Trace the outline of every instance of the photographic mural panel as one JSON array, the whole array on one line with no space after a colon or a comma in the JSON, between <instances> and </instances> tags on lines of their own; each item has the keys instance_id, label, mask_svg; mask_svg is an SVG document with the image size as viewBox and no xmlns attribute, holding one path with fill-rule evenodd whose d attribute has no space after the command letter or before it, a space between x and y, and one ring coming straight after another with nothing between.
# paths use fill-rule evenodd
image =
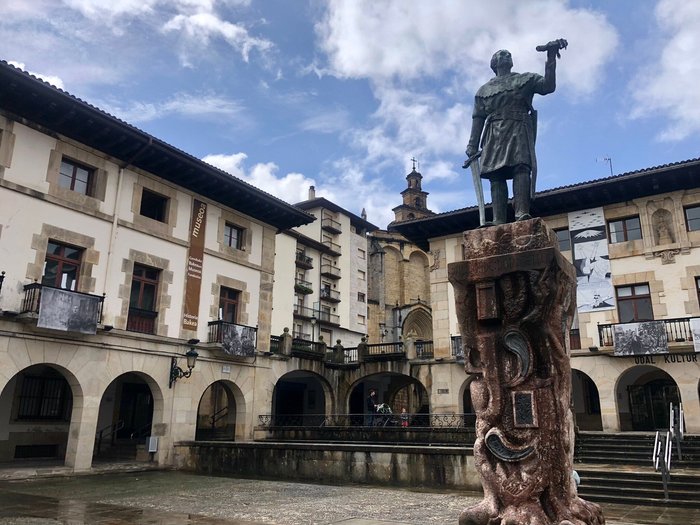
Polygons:
<instances>
[{"instance_id":1,"label":"photographic mural panel","mask_svg":"<svg viewBox=\"0 0 700 525\"><path fill-rule=\"evenodd\" d=\"M237 356L250 357L255 356L257 332L256 328L228 323L222 323L220 328L221 332L222 350L228 355Z\"/></svg>"},{"instance_id":2,"label":"photographic mural panel","mask_svg":"<svg viewBox=\"0 0 700 525\"><path fill-rule=\"evenodd\" d=\"M572 253L577 279L577 309L579 313L615 309L615 296L612 282L605 220L602 207L569 213L568 217L572 248Z\"/></svg>"},{"instance_id":3,"label":"photographic mural panel","mask_svg":"<svg viewBox=\"0 0 700 525\"><path fill-rule=\"evenodd\" d=\"M41 290L41 297L37 327L70 332L76 332L86 334L96 334L100 297L77 293L67 290L52 288L44 286Z\"/></svg>"},{"instance_id":4,"label":"photographic mural panel","mask_svg":"<svg viewBox=\"0 0 700 525\"><path fill-rule=\"evenodd\" d=\"M700 352L700 318L694 318L690 320L690 326L692 334L694 349L695 352Z\"/></svg>"},{"instance_id":5,"label":"photographic mural panel","mask_svg":"<svg viewBox=\"0 0 700 525\"><path fill-rule=\"evenodd\" d=\"M628 356L650 354L659 354L668 352L668 343L665 323L662 321L648 321L650 322L629 323L619 324L614 326L614 340L615 348L614 355L621 356Z\"/></svg>"}]
</instances>

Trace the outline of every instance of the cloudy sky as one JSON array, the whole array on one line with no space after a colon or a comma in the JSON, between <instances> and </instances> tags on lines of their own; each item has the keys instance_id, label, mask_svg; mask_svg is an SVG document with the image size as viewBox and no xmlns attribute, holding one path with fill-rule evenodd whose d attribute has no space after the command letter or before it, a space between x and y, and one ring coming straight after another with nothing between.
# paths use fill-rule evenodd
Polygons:
<instances>
[{"instance_id":1,"label":"cloudy sky","mask_svg":"<svg viewBox=\"0 0 700 525\"><path fill-rule=\"evenodd\" d=\"M514 54L515 71L543 72L544 57L534 46L562 36L570 42L558 65L557 92L534 100L540 118L538 134L539 190L608 176L619 173L700 157L700 2L683 0L345 0L0 0L0 57L162 139L291 203L306 199L309 184L315 184L317 192L358 215L364 206L370 221L383 228L393 217L390 209L398 204L413 157L417 159L431 210L442 212L476 204L469 176L461 167L469 131L474 91L492 75L488 63L493 52L504 47Z\"/></svg>"}]
</instances>

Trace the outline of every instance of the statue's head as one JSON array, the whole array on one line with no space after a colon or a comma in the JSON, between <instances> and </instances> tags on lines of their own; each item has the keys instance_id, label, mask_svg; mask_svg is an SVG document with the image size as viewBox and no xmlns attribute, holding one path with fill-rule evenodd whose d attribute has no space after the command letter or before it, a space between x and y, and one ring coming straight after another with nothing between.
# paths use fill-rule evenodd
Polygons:
<instances>
[{"instance_id":1,"label":"statue's head","mask_svg":"<svg viewBox=\"0 0 700 525\"><path fill-rule=\"evenodd\" d=\"M490 66L494 73L497 73L497 66L503 64L508 64L511 68L513 64L511 53L507 50L499 50L493 54L491 59Z\"/></svg>"}]
</instances>

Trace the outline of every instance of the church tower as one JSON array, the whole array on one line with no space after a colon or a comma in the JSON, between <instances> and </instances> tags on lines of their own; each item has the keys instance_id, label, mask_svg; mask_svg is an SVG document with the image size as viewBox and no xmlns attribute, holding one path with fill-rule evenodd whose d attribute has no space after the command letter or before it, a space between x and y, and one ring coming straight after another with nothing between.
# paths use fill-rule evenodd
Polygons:
<instances>
[{"instance_id":1,"label":"church tower","mask_svg":"<svg viewBox=\"0 0 700 525\"><path fill-rule=\"evenodd\" d=\"M427 208L427 197L428 193L422 190L421 185L422 175L416 169L416 159L412 158L413 167L411 172L406 177L408 187L401 192L403 200L402 204L392 209L395 214L395 218L393 222L398 222L435 215L432 211Z\"/></svg>"}]
</instances>

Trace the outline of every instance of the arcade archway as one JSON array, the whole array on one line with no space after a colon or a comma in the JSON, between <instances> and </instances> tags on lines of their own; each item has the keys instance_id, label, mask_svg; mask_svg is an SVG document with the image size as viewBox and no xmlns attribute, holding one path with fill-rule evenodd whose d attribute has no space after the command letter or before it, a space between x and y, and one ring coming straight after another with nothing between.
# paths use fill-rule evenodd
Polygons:
<instances>
[{"instance_id":1,"label":"arcade archway","mask_svg":"<svg viewBox=\"0 0 700 525\"><path fill-rule=\"evenodd\" d=\"M572 408L575 420L575 423L579 430L590 431L598 431L603 429L602 424L600 401L598 390L593 380L586 374L580 370L572 369Z\"/></svg>"},{"instance_id":2,"label":"arcade archway","mask_svg":"<svg viewBox=\"0 0 700 525\"><path fill-rule=\"evenodd\" d=\"M12 377L0 394L0 461L6 461L30 459L48 459L65 460L70 434L70 427L74 414L74 393L64 370L52 365L38 364L26 368ZM71 377L72 381L77 385L75 378Z\"/></svg>"},{"instance_id":3,"label":"arcade archway","mask_svg":"<svg viewBox=\"0 0 700 525\"><path fill-rule=\"evenodd\" d=\"M272 411L276 425L287 426L303 425L302 426L321 424L326 413L326 407L333 406L329 387L325 379L314 373L300 370L287 373L278 380L275 386L273 394L273 404Z\"/></svg>"},{"instance_id":4,"label":"arcade archway","mask_svg":"<svg viewBox=\"0 0 700 525\"><path fill-rule=\"evenodd\" d=\"M236 397L238 393L242 403L242 395L235 386L225 381L215 381L205 390L198 405L197 424L195 439L205 441L234 441L236 434L236 424L239 413Z\"/></svg>"},{"instance_id":5,"label":"arcade archway","mask_svg":"<svg viewBox=\"0 0 700 525\"><path fill-rule=\"evenodd\" d=\"M411 423L416 425L420 423L421 418L427 420L427 416L430 412L429 397L427 390L418 380L412 377L396 373L381 373L367 376L358 381L351 387L348 402L348 413L358 416L352 421L356 424L363 424L363 415L366 411L366 404L370 390L374 389L377 393L377 404L385 403L390 407L393 413L400 414L404 408L411 417Z\"/></svg>"},{"instance_id":6,"label":"arcade archway","mask_svg":"<svg viewBox=\"0 0 700 525\"><path fill-rule=\"evenodd\" d=\"M621 430L644 431L651 431L659 429L667 429L669 424L669 404L678 405L681 400L677 385L670 375L655 366L642 365L633 367L621 375L618 381L617 388L618 408Z\"/></svg>"}]
</instances>

